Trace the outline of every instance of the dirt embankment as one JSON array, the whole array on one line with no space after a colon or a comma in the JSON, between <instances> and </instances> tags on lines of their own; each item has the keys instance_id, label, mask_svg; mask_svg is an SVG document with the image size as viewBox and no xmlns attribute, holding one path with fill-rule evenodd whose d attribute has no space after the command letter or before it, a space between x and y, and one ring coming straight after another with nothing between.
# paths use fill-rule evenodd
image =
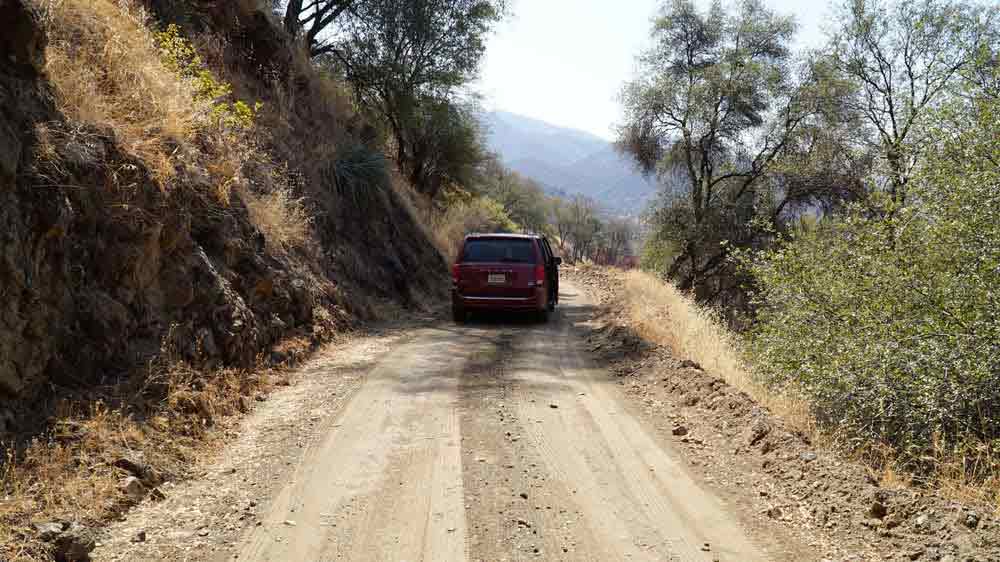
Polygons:
<instances>
[{"instance_id":1,"label":"dirt embankment","mask_svg":"<svg viewBox=\"0 0 1000 562\"><path fill-rule=\"evenodd\" d=\"M282 339L294 335L320 338L349 324L352 318L372 315L368 303L374 297L408 302L433 289L444 263L393 190L374 189L363 199L344 197L313 147L354 143L364 123L309 123L325 95L305 69L297 68L290 43L265 15L223 1L178 11L178 3L150 2L170 18L202 22L202 33L224 39L218 62L250 98L276 104L288 85L274 80L275 75L294 82L299 103L259 115L262 131L270 120L285 119L282 134L261 134L256 141L269 144L261 154L288 164L288 177L300 178L298 195L307 198L316 217L311 240L295 251L273 251L266 235L251 220L239 187L264 184L261 174L275 172L259 162L243 162L231 178L232 192L220 197L214 167L225 160L218 147L197 138L177 144L167 181L130 147L115 128L71 120L59 112L46 63L48 37L33 2L8 0L0 4L6 34L0 44L0 201L0 295L0 419L6 422L24 418L36 400L54 388L78 392L124 379L169 348L179 358L201 367L250 366ZM59 22L62 42L79 33L80 50L93 47L95 31L78 22Z\"/></svg>"},{"instance_id":2,"label":"dirt embankment","mask_svg":"<svg viewBox=\"0 0 1000 562\"><path fill-rule=\"evenodd\" d=\"M379 148L363 118L353 112L341 85L320 76L258 3L74 0L48 3L31 0L0 0L0 440L12 446L11 459L0 460L0 559L41 557L94 547L90 530L150 493L162 482L182 476L198 445L226 415L251 409L259 392L280 378L255 369L296 362L321 343L373 316L385 302L395 307L436 300L442 293L447 268L400 194L389 186L390 164L379 158ZM161 59L153 31L178 23L219 81L233 86L234 97L262 103L251 130L225 131L175 92L191 91ZM251 202L280 192L292 198L306 216L273 216L274 221L302 220L304 236L294 245L275 244L277 234L264 228L251 212ZM336 166L358 153L385 164L385 179L371 184L343 178Z\"/></svg>"},{"instance_id":3,"label":"dirt embankment","mask_svg":"<svg viewBox=\"0 0 1000 562\"><path fill-rule=\"evenodd\" d=\"M650 412L672 424L672 432L691 465L699 466L719 489L742 496L754 505L758 517L779 522L816 549L816 560L891 560L1000 561L1000 523L990 506L971 506L949 501L929 490L884 484L862 465L845 459L833 448L817 446L743 393L692 362L638 336L623 304L621 271L593 268L567 269L566 275L588 290L601 305L601 311L586 333L591 349L617 373L630 394Z\"/></svg>"}]
</instances>

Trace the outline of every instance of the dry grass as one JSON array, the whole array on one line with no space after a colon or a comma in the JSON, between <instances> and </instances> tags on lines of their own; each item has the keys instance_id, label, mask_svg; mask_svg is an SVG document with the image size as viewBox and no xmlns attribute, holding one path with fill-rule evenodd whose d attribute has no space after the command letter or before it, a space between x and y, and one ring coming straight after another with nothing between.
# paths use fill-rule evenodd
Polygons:
<instances>
[{"instance_id":1,"label":"dry grass","mask_svg":"<svg viewBox=\"0 0 1000 562\"><path fill-rule=\"evenodd\" d=\"M668 347L676 356L693 359L708 371L720 376L733 386L745 392L785 421L814 440L828 447L838 447L836 434L817 427L806 400L778 393L755 382L750 367L743 361L738 337L729 330L714 312L699 305L671 285L645 272L631 271L622 274L623 298L636 329L646 339ZM994 506L1000 516L1000 461L994 448L982 443L971 443L955 448L939 442L934 449L924 454L918 477L913 467L907 464L908 457L882 444L872 444L858 449L856 443L850 448L855 459L866 466L874 479L887 489L905 488L917 485L933 487L946 498L966 503Z\"/></svg>"},{"instance_id":2,"label":"dry grass","mask_svg":"<svg viewBox=\"0 0 1000 562\"><path fill-rule=\"evenodd\" d=\"M647 339L667 347L678 357L690 358L708 371L721 377L731 385L743 391L787 421L794 427L812 437L819 437L815 422L805 401L788 395L776 393L756 383L753 379L749 368L742 359L738 337L727 328L715 312L699 305L672 285L664 282L649 273L635 270L624 274L623 294L631 316L640 334Z\"/></svg>"},{"instance_id":3,"label":"dry grass","mask_svg":"<svg viewBox=\"0 0 1000 562\"><path fill-rule=\"evenodd\" d=\"M217 442L213 429L230 416L245 410L255 393L269 389L287 378L285 374L268 372L252 373L227 369L208 374L175 362L169 367L152 367L154 372L139 393L165 393L149 410L136 417L128 399L113 408L104 404L63 401L56 407L50 429L44 438L37 438L18 451L6 448L7 458L0 462L0 493L4 498L0 503L0 560L50 560L49 546L33 538L31 524L50 521L75 521L87 526L98 526L121 513L131 503L120 489L120 482L127 474L113 466L116 460L139 453L158 471L168 477L179 477L196 458L203 458Z\"/></svg>"},{"instance_id":4,"label":"dry grass","mask_svg":"<svg viewBox=\"0 0 1000 562\"><path fill-rule=\"evenodd\" d=\"M251 221L264 235L269 251L284 251L305 244L310 238L310 229L313 219L302 198L293 197L290 188L276 188L268 193L260 194L250 190L243 191L242 196L247 207Z\"/></svg>"},{"instance_id":5,"label":"dry grass","mask_svg":"<svg viewBox=\"0 0 1000 562\"><path fill-rule=\"evenodd\" d=\"M110 0L47 0L42 3L45 15L45 25L50 41L46 53L46 71L56 91L58 108L71 119L114 131L117 140L126 151L141 158L162 183L175 174L171 155L177 143L190 139L208 112L207 104L194 102L192 85L179 80L162 62L152 33L146 24L147 14L129 3Z\"/></svg>"}]
</instances>

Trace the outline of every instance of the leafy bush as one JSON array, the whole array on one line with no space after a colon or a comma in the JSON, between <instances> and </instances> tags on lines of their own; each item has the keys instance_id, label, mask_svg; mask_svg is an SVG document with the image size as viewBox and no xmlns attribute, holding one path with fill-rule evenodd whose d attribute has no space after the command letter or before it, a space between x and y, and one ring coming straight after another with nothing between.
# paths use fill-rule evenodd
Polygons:
<instances>
[{"instance_id":1,"label":"leafy bush","mask_svg":"<svg viewBox=\"0 0 1000 562\"><path fill-rule=\"evenodd\" d=\"M338 153L336 159L328 169L327 174L340 195L354 202L356 206L360 207L374 191L389 186L388 164L384 155L361 144L345 147Z\"/></svg>"},{"instance_id":2,"label":"leafy bush","mask_svg":"<svg viewBox=\"0 0 1000 562\"><path fill-rule=\"evenodd\" d=\"M259 101L252 106L241 100L227 101L232 95L232 88L229 83L218 80L208 68L193 45L182 35L178 26L171 23L165 30L156 33L156 39L164 65L181 77L190 81L193 85L195 101L210 103L213 121L222 126L237 129L248 129L252 127L256 115L262 107Z\"/></svg>"},{"instance_id":3,"label":"leafy bush","mask_svg":"<svg viewBox=\"0 0 1000 562\"><path fill-rule=\"evenodd\" d=\"M521 229L505 211L503 205L487 196L453 195L447 197L445 211L433 220L433 232L440 250L450 259L454 258L462 241L467 234L477 232L514 232Z\"/></svg>"},{"instance_id":4,"label":"leafy bush","mask_svg":"<svg viewBox=\"0 0 1000 562\"><path fill-rule=\"evenodd\" d=\"M929 448L958 447L966 441L985 441L1000 445L1000 290L1000 144L1000 104L995 99L945 113L944 124L960 113L966 122L959 127L936 131L931 137L945 140L912 183L912 205L895 209L888 218L871 216L857 210L840 220L819 222L814 228L802 229L782 248L764 253L749 266L759 284L760 317L751 339L751 355L760 376L771 385L792 386L810 398L819 421L859 439L871 439L890 444L914 459L923 458Z\"/></svg>"}]
</instances>

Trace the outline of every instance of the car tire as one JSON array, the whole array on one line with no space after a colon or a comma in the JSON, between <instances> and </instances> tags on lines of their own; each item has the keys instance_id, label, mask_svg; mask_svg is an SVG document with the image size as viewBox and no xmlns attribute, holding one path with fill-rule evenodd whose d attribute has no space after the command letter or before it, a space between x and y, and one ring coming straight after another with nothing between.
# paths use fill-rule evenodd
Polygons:
<instances>
[{"instance_id":1,"label":"car tire","mask_svg":"<svg viewBox=\"0 0 1000 562\"><path fill-rule=\"evenodd\" d=\"M540 323L547 323L549 320L549 308L544 308L536 313L536 320Z\"/></svg>"},{"instance_id":2,"label":"car tire","mask_svg":"<svg viewBox=\"0 0 1000 562\"><path fill-rule=\"evenodd\" d=\"M453 307L452 312L454 322L458 324L464 324L467 319L467 312L463 309L457 307Z\"/></svg>"}]
</instances>

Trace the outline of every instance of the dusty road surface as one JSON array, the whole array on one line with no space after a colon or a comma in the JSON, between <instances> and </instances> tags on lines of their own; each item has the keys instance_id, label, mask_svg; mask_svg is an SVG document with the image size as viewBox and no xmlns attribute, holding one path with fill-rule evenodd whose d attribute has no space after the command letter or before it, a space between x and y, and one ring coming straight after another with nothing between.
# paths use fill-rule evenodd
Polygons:
<instances>
[{"instance_id":1,"label":"dusty road surface","mask_svg":"<svg viewBox=\"0 0 1000 562\"><path fill-rule=\"evenodd\" d=\"M669 444L636 413L611 376L591 364L571 324L591 313L587 297L566 283L559 312L548 325L502 321L475 321L463 327L441 322L414 330L390 342L371 363L339 371L337 377L355 381L312 433L297 443L272 442L264 447L292 449L284 476L270 478L271 488L261 487L247 508L237 490L214 496L214 504L232 503L232 513L251 511L243 526L231 526L229 537L211 524L200 531L194 522L211 508L178 517L191 521L187 533L150 531L150 544L111 544L98 559L164 559L265 561L654 560L756 561L786 559L786 548L759 534L751 539L733 508L707 490L689 473ZM173 517L185 494L152 507L160 515L137 514L138 521ZM304 401L330 389L305 383L298 389ZM296 415L294 401L269 414L277 418ZM202 548L193 545L210 532L221 537ZM261 478L262 469L250 467L243 482ZM229 453L230 472L237 473L239 453Z\"/></svg>"}]
</instances>

